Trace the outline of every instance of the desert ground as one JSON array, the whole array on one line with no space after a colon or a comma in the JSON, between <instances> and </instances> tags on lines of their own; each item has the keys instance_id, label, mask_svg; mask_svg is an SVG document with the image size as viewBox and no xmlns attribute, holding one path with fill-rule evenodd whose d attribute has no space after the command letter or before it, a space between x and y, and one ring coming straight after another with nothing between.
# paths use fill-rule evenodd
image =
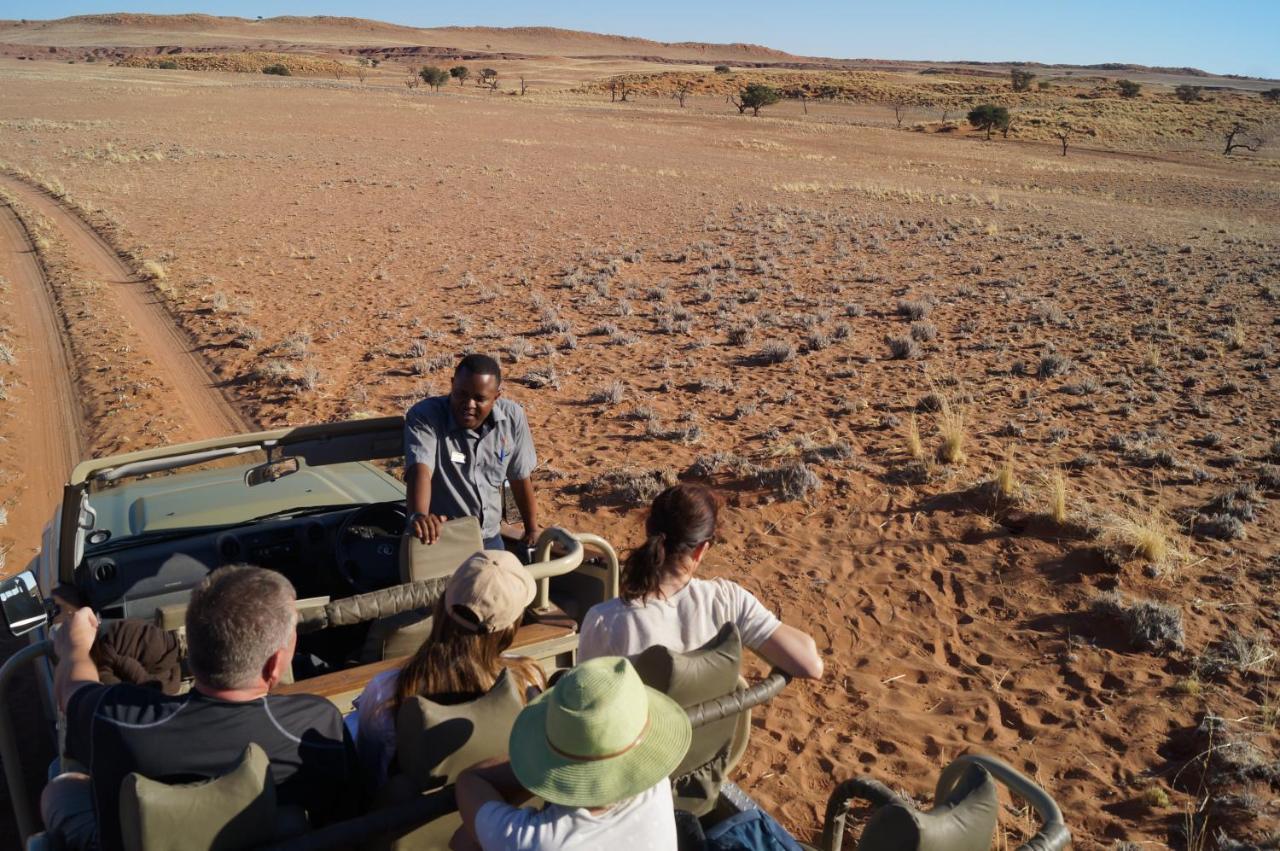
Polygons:
<instances>
[{"instance_id":1,"label":"desert ground","mask_svg":"<svg viewBox=\"0 0 1280 851\"><path fill-rule=\"evenodd\" d=\"M658 487L681 478L713 483L727 500L722 533L704 570L742 583L782 617L814 633L828 665L821 683L794 683L756 717L751 749L735 779L802 839L814 839L831 788L866 772L927 803L940 768L961 752L993 752L1036 778L1060 802L1079 847L1266 847L1280 835L1280 738L1276 681L1280 408L1271 371L1280 368L1280 140L1223 156L1223 131L1238 120L1263 137L1280 119L1280 107L1257 96L1276 84L1169 72L1032 69L1052 87L1009 97L1008 70L813 61L749 46L665 45L558 31L434 30L294 19L263 35L259 25L129 21L0 25L0 437L0 540L8 572L26 564L75 459L249 428L392 413L444 388L457 353L481 350L501 357L509 394L528 410L540 457L539 496L546 519L627 545L638 540L641 508ZM706 63L746 63L730 73L787 87L840 82L840 97L785 100L752 117L725 101L735 88ZM298 63L294 76L144 66L178 55L248 63L260 52ZM500 85L406 86L410 71L434 61L497 69ZM974 98L1010 105L1014 129L989 141L962 121ZM1000 842L1013 845L1035 828L1027 808L1007 802ZM1119 76L1144 81L1137 103L1109 94ZM1207 102L1177 102L1172 85L1204 82ZM1071 124L1065 157L1057 130ZM684 107L669 95L689 83Z\"/></svg>"}]
</instances>

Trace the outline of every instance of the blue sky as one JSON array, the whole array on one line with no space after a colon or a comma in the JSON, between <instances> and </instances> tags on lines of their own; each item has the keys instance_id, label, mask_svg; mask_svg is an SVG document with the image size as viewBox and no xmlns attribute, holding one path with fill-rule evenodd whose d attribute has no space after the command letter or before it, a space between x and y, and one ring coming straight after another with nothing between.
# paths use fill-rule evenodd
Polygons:
<instances>
[{"instance_id":1,"label":"blue sky","mask_svg":"<svg viewBox=\"0 0 1280 851\"><path fill-rule=\"evenodd\" d=\"M1031 0L875 0L763 2L759 0L652 0L532 3L497 0L481 3L426 3L404 0L71 0L5 0L0 15L12 18L52 18L92 12L123 11L167 13L195 11L249 17L294 14L352 15L417 26L464 25L508 26L545 25L676 41L753 42L800 54L852 58L1020 60L1087 64L1112 61L1198 67L1214 72L1280 78L1280 0L1213 2L1182 0Z\"/></svg>"}]
</instances>

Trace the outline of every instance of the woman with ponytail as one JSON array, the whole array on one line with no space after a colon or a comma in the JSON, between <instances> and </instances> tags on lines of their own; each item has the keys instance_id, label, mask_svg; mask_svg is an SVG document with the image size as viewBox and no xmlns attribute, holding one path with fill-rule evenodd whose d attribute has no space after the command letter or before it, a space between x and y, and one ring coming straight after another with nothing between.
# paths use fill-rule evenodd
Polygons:
<instances>
[{"instance_id":1,"label":"woman with ponytail","mask_svg":"<svg viewBox=\"0 0 1280 851\"><path fill-rule=\"evenodd\" d=\"M714 493L704 486L684 483L669 488L656 497L646 521L646 540L629 554L622 571L620 597L592 607L584 620L578 648L581 661L600 656L630 656L657 644L682 653L698 648L714 637L724 623L736 623L744 644L774 666L793 676L815 678L822 676L823 664L811 636L782 622L749 592L730 580L695 578L716 533L718 506Z\"/></svg>"}]
</instances>

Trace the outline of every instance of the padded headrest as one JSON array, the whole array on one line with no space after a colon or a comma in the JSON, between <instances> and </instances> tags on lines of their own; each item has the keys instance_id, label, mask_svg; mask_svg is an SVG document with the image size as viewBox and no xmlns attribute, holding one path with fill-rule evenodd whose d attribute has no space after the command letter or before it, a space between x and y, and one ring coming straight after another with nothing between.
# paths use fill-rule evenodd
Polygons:
<instances>
[{"instance_id":1,"label":"padded headrest","mask_svg":"<svg viewBox=\"0 0 1280 851\"><path fill-rule=\"evenodd\" d=\"M401 771L410 776L421 791L434 789L453 782L461 771L482 760L507 753L509 736L516 717L525 706L516 678L504 669L490 690L479 698L465 703L445 705L420 697L404 700L397 717L397 755Z\"/></svg>"},{"instance_id":2,"label":"padded headrest","mask_svg":"<svg viewBox=\"0 0 1280 851\"><path fill-rule=\"evenodd\" d=\"M986 770L973 763L965 772L945 801L935 801L934 807L927 812L921 812L900 801L889 804L877 810L868 822L858 843L858 851L988 851L992 845L998 817L997 786Z\"/></svg>"},{"instance_id":3,"label":"padded headrest","mask_svg":"<svg viewBox=\"0 0 1280 851\"><path fill-rule=\"evenodd\" d=\"M630 658L644 684L664 693L685 708L731 693L738 687L742 652L741 640L736 624L728 623L709 641L698 649L686 652L674 652L663 646L653 646ZM672 776L678 776L707 763L726 747L732 739L738 718L732 717L695 729L689 751Z\"/></svg>"},{"instance_id":4,"label":"padded headrest","mask_svg":"<svg viewBox=\"0 0 1280 851\"><path fill-rule=\"evenodd\" d=\"M483 538L478 518L473 517L464 517L447 521L441 527L440 537L432 544L424 544L412 534L402 535L399 557L401 582L410 582L452 575L459 566L474 553L483 550Z\"/></svg>"},{"instance_id":5,"label":"padded headrest","mask_svg":"<svg viewBox=\"0 0 1280 851\"><path fill-rule=\"evenodd\" d=\"M135 773L128 774L122 784L119 804L123 845L130 851L179 851L191 848L213 849L219 851L254 847L272 840L276 833L276 790L270 775L268 757L260 746L250 743L236 765L225 775L204 782L171 785L152 780Z\"/></svg>"}]
</instances>

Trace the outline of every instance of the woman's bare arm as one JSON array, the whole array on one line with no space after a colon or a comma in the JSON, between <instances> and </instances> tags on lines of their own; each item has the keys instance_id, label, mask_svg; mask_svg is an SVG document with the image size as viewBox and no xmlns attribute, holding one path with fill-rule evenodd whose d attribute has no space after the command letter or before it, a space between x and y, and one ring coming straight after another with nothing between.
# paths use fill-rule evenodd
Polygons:
<instances>
[{"instance_id":1,"label":"woman's bare arm","mask_svg":"<svg viewBox=\"0 0 1280 851\"><path fill-rule=\"evenodd\" d=\"M805 632L784 623L779 625L770 637L757 650L758 654L773 666L794 677L818 679L822 677L824 666L813 638Z\"/></svg>"}]
</instances>

